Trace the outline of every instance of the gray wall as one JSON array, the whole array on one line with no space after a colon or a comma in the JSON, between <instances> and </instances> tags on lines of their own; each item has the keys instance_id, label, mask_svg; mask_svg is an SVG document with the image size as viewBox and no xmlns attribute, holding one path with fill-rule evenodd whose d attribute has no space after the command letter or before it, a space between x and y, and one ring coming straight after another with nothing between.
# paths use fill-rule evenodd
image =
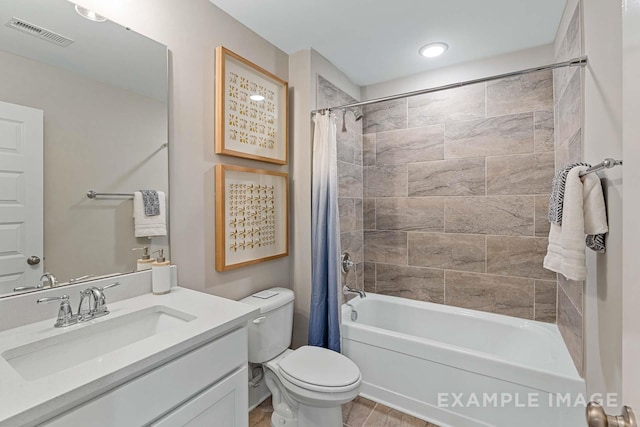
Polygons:
<instances>
[{"instance_id":1,"label":"gray wall","mask_svg":"<svg viewBox=\"0 0 640 427\"><path fill-rule=\"evenodd\" d=\"M88 190L130 193L142 187L168 191L168 170L167 149L159 149L167 140L167 104L114 86L93 80L82 75L5 52L0 50L0 100L44 110L44 267L62 281L88 274L96 275L134 271L141 252L131 252L132 248L150 244L148 239L135 239L134 234L131 200L123 199L91 201L85 195ZM167 237L153 238L154 249L167 247Z\"/></svg>"},{"instance_id":2,"label":"gray wall","mask_svg":"<svg viewBox=\"0 0 640 427\"><path fill-rule=\"evenodd\" d=\"M206 0L193 0L186 2L167 0L142 0L134 2L119 0L108 2L97 0L81 0L77 2L167 46L171 51L170 153L171 227L172 262L178 266L178 279L181 286L235 299L272 286L290 286L289 280L290 262L288 257L222 273L215 272L215 164L221 163L288 172L289 166L278 166L214 154L215 47L223 45L287 81L289 60L287 55Z\"/></svg>"},{"instance_id":3,"label":"gray wall","mask_svg":"<svg viewBox=\"0 0 640 427\"><path fill-rule=\"evenodd\" d=\"M542 268L542 260L546 252L548 229L546 210L554 168L552 72L538 72L523 76L371 105L364 108L363 150L364 180L364 230L365 289L380 293L550 322L555 322L556 304L555 274Z\"/></svg>"}]
</instances>

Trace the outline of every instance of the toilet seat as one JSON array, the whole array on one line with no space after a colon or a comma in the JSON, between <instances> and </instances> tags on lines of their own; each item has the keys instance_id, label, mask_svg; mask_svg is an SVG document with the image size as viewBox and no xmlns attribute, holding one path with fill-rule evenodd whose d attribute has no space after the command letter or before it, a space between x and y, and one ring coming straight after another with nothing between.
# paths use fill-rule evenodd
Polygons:
<instances>
[{"instance_id":1,"label":"toilet seat","mask_svg":"<svg viewBox=\"0 0 640 427\"><path fill-rule=\"evenodd\" d=\"M281 376L289 382L307 390L326 393L338 393L351 391L359 387L361 378L359 368L351 360L339 353L324 348L309 346L303 346L287 355L278 362L278 369Z\"/></svg>"}]
</instances>

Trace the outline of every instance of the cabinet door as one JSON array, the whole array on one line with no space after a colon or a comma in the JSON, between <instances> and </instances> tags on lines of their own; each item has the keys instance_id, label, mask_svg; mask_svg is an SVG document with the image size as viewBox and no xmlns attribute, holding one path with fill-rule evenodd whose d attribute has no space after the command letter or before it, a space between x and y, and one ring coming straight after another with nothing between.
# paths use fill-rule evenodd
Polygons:
<instances>
[{"instance_id":1,"label":"cabinet door","mask_svg":"<svg viewBox=\"0 0 640 427\"><path fill-rule=\"evenodd\" d=\"M184 426L195 427L248 427L248 408L247 367L242 367L226 378L207 389L159 420L151 424L152 427L180 427Z\"/></svg>"}]
</instances>

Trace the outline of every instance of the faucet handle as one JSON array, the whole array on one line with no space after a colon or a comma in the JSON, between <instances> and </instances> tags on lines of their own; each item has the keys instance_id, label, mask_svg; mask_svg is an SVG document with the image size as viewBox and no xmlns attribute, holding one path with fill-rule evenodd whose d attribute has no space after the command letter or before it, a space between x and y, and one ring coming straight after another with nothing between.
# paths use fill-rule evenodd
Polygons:
<instances>
[{"instance_id":1,"label":"faucet handle","mask_svg":"<svg viewBox=\"0 0 640 427\"><path fill-rule=\"evenodd\" d=\"M58 328L61 327L65 327L77 323L77 318L73 315L71 306L69 300L69 296L65 294L59 297L47 297L38 299L37 302L39 304L61 301L56 322L55 321L54 327Z\"/></svg>"},{"instance_id":2,"label":"faucet handle","mask_svg":"<svg viewBox=\"0 0 640 427\"><path fill-rule=\"evenodd\" d=\"M69 300L69 296L65 294L59 297L49 297L41 298L36 301L39 304L48 303L58 301L62 301L64 304L64 302Z\"/></svg>"},{"instance_id":3,"label":"faucet handle","mask_svg":"<svg viewBox=\"0 0 640 427\"><path fill-rule=\"evenodd\" d=\"M97 288L101 291L103 291L107 289L115 287L120 285L120 282L115 282L104 286L100 288Z\"/></svg>"}]
</instances>

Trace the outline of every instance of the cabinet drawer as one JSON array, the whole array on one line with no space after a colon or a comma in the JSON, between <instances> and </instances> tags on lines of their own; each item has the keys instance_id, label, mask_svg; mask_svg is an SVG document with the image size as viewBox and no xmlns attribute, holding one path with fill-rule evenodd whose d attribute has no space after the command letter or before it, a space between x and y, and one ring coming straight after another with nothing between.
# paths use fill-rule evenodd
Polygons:
<instances>
[{"instance_id":1,"label":"cabinet drawer","mask_svg":"<svg viewBox=\"0 0 640 427\"><path fill-rule=\"evenodd\" d=\"M238 368L247 365L247 328L244 327L192 351L69 411L43 424L52 427L63 427L87 425L94 427L106 427L144 425L166 413Z\"/></svg>"},{"instance_id":2,"label":"cabinet drawer","mask_svg":"<svg viewBox=\"0 0 640 427\"><path fill-rule=\"evenodd\" d=\"M212 426L221 427L248 427L248 400L247 377L247 368L243 367L214 385L207 389L156 422L149 427L208 427Z\"/></svg>"}]
</instances>

